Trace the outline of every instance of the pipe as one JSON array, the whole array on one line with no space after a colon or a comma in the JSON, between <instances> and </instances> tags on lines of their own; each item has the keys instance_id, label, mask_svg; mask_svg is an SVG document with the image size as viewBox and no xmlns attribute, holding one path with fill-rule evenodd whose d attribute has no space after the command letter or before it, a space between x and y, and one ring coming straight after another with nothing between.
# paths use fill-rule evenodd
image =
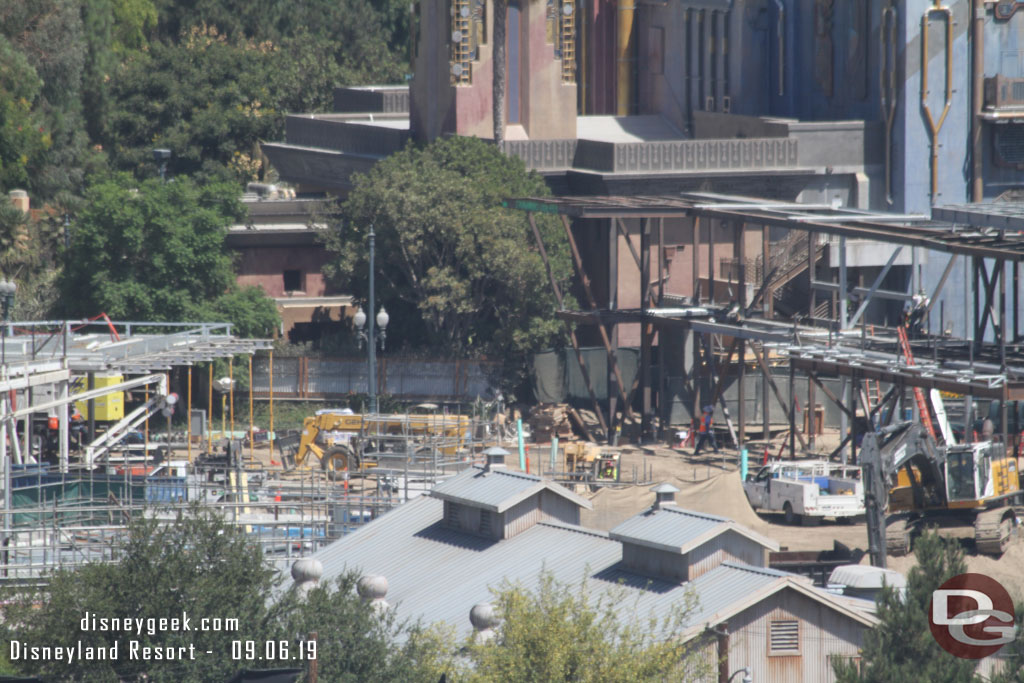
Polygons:
<instances>
[{"instance_id":1,"label":"pipe","mask_svg":"<svg viewBox=\"0 0 1024 683\"><path fill-rule=\"evenodd\" d=\"M925 114L931 139L930 170L931 203L936 204L938 192L938 137L951 106L953 91L953 12L947 7L939 6L937 0L935 6L927 9L922 16L921 37L921 88L920 99L921 107ZM945 55L945 83L943 109L936 121L928 102L929 29L932 14L939 14L945 17L946 25L944 51Z\"/></svg>"},{"instance_id":2,"label":"pipe","mask_svg":"<svg viewBox=\"0 0 1024 683\"><path fill-rule=\"evenodd\" d=\"M785 62L784 54L785 46L785 9L781 0L774 0L777 10L777 21L776 30L777 34L778 64L778 96L784 96L784 84Z\"/></svg>"},{"instance_id":3,"label":"pipe","mask_svg":"<svg viewBox=\"0 0 1024 683\"><path fill-rule=\"evenodd\" d=\"M616 89L617 105L616 111L618 116L628 116L631 112L633 99L635 58L635 33L634 28L635 0L618 0L618 20L616 49L617 55L617 85Z\"/></svg>"},{"instance_id":4,"label":"pipe","mask_svg":"<svg viewBox=\"0 0 1024 683\"><path fill-rule=\"evenodd\" d=\"M892 184L892 138L896 109L897 90L895 85L896 73L896 9L891 5L883 8L880 29L880 59L879 64L880 104L885 126L884 144L885 148L885 182L886 202L891 207L894 203Z\"/></svg>"},{"instance_id":5,"label":"pipe","mask_svg":"<svg viewBox=\"0 0 1024 683\"><path fill-rule=\"evenodd\" d=\"M985 8L983 0L972 0L973 23L972 44L972 106L971 129L972 151L972 177L971 196L972 202L982 202L984 195L982 134L980 117L983 107L984 59L984 32Z\"/></svg>"}]
</instances>

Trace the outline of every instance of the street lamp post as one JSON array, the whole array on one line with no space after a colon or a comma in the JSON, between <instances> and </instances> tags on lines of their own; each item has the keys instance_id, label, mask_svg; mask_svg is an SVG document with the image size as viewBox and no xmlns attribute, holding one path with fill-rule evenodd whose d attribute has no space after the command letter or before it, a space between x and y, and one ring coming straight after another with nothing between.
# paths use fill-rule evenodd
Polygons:
<instances>
[{"instance_id":1,"label":"street lamp post","mask_svg":"<svg viewBox=\"0 0 1024 683\"><path fill-rule=\"evenodd\" d=\"M368 349L368 390L371 415L378 412L376 365L376 344L375 325L380 328L380 345L382 352L385 348L386 332L390 317L382 305L374 320L372 313L375 307L375 233L372 223L368 234L369 242L369 292L368 305L371 315L367 316L361 306L355 314L353 320L359 336L360 344L367 343ZM364 325L368 325L366 333L363 330Z\"/></svg>"}]
</instances>

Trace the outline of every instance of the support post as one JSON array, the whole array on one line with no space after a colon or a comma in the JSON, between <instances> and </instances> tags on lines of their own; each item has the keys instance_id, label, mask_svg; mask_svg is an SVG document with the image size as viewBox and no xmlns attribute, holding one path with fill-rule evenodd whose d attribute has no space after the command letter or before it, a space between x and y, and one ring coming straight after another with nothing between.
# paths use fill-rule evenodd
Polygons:
<instances>
[{"instance_id":1,"label":"support post","mask_svg":"<svg viewBox=\"0 0 1024 683\"><path fill-rule=\"evenodd\" d=\"M563 319L570 340L596 415L606 436L610 439L609 429L595 392L593 386L588 369L582 355L577 336L573 327L568 321ZM540 253L543 262L545 266L551 287L560 311L565 310L563 294L553 274L545 245L536 223L533 212L528 212L527 217Z\"/></svg>"},{"instance_id":2,"label":"support post","mask_svg":"<svg viewBox=\"0 0 1024 683\"><path fill-rule=\"evenodd\" d=\"M582 258L568 222L568 218L564 214L561 218L565 232L567 236L575 265L590 306L592 310L597 311L598 309L588 277L583 266ZM622 400L626 401L624 385L611 340L603 324L597 325L616 381L618 395ZM634 417L628 402L623 407L624 412L629 418ZM617 287L617 282L612 281L609 289ZM614 418L610 422L614 422Z\"/></svg>"},{"instance_id":3,"label":"support post","mask_svg":"<svg viewBox=\"0 0 1024 683\"><path fill-rule=\"evenodd\" d=\"M651 352L653 325L649 322L645 311L641 325L641 360L640 364L641 396L641 443L651 437L652 418L651 365ZM650 254L650 240L651 218L641 218L641 310L646 311L651 301L651 290L650 277L651 273Z\"/></svg>"}]
</instances>

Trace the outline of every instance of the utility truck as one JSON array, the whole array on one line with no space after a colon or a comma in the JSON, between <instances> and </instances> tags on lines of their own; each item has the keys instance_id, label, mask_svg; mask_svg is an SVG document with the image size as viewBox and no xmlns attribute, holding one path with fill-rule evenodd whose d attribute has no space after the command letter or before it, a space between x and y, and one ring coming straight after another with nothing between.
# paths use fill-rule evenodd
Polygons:
<instances>
[{"instance_id":1,"label":"utility truck","mask_svg":"<svg viewBox=\"0 0 1024 683\"><path fill-rule=\"evenodd\" d=\"M825 517L833 517L837 519L858 518L865 514L864 498L859 468L840 465L824 460L799 460L767 463L755 473L749 475L743 486L751 506L757 510L783 512L787 524L810 523Z\"/></svg>"}]
</instances>

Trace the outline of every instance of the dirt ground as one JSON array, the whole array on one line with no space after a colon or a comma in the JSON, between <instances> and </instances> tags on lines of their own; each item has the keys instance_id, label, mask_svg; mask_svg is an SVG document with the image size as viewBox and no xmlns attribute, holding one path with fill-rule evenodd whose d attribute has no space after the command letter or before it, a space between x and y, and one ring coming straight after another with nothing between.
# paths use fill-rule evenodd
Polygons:
<instances>
[{"instance_id":1,"label":"dirt ground","mask_svg":"<svg viewBox=\"0 0 1024 683\"><path fill-rule=\"evenodd\" d=\"M655 496L649 490L652 485L667 481L680 489L676 497L677 504L681 507L728 517L778 542L783 550L831 550L836 540L852 548L867 549L867 532L865 524L842 524L827 520L816 526L792 526L784 524L781 515L759 515L751 509L742 490L736 457L710 454L693 457L691 449L643 448L630 447L622 451L622 478L632 480L633 471L649 473L650 483L607 487L588 495L594 505L594 510L585 512L581 520L583 525L606 530L650 506ZM1018 534L1002 558L975 555L972 548L966 547L968 571L985 574L1002 583L1016 600L1024 600L1024 574L1020 569L1024 564L1024 541ZM905 573L916 563L913 557L890 557L887 561L889 568ZM749 466L753 471L760 463L752 459Z\"/></svg>"},{"instance_id":2,"label":"dirt ground","mask_svg":"<svg viewBox=\"0 0 1024 683\"><path fill-rule=\"evenodd\" d=\"M842 524L827 520L816 526L792 526L784 524L781 515L755 513L748 504L740 482L738 458L733 454L724 455L705 453L695 457L690 449L627 446L623 448L620 469L623 482L635 482L603 487L595 492L579 491L593 502L594 509L583 513L581 521L584 526L606 530L651 506L655 495L648 490L654 485L667 481L680 489L676 499L678 506L730 518L776 541L782 550L831 550L836 540L851 548L867 549L867 533L865 524ZM1024 539L1018 534L1002 558L975 555L972 548L966 546L968 570L989 575L1003 584L1015 599L1024 600L1024 572L1019 571L1024 564ZM887 562L890 568L905 573L916 563L913 557L890 557ZM257 462L274 470L280 464L270 458L269 450L257 448L255 454ZM752 457L749 465L752 472L760 465L760 458ZM828 447L827 435L822 447Z\"/></svg>"}]
</instances>

